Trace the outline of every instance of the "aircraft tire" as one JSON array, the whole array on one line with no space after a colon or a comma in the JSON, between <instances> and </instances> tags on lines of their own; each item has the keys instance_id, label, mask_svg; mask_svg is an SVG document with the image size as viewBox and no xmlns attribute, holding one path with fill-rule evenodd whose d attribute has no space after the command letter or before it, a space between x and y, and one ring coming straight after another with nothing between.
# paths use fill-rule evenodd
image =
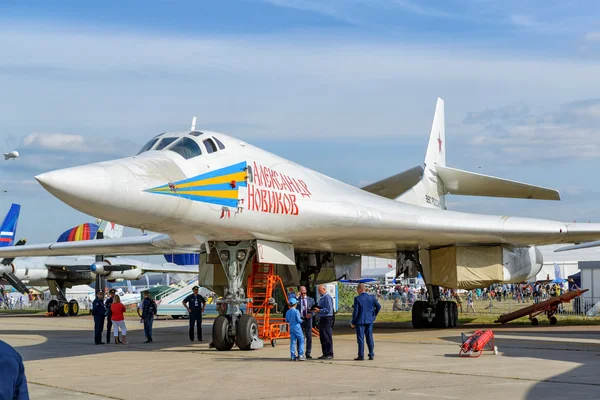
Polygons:
<instances>
[{"instance_id":1,"label":"aircraft tire","mask_svg":"<svg viewBox=\"0 0 600 400\"><path fill-rule=\"evenodd\" d=\"M254 338L258 336L258 325L256 320L254 316L245 314L246 315L242 315L238 323L236 338L236 343L240 350L251 350L251 345Z\"/></svg>"},{"instance_id":2,"label":"aircraft tire","mask_svg":"<svg viewBox=\"0 0 600 400\"><path fill-rule=\"evenodd\" d=\"M180 317L180 315L171 315L171 318L174 319L179 319Z\"/></svg>"},{"instance_id":3,"label":"aircraft tire","mask_svg":"<svg viewBox=\"0 0 600 400\"><path fill-rule=\"evenodd\" d=\"M531 323L533 326L537 326L539 323L539 322L537 318L533 318L531 319Z\"/></svg>"},{"instance_id":4,"label":"aircraft tire","mask_svg":"<svg viewBox=\"0 0 600 400\"><path fill-rule=\"evenodd\" d=\"M551 316L549 319L550 326L551 325L556 325L558 321L556 317L555 316Z\"/></svg>"},{"instance_id":5,"label":"aircraft tire","mask_svg":"<svg viewBox=\"0 0 600 400\"><path fill-rule=\"evenodd\" d=\"M47 310L49 313L53 313L54 317L58 315L58 301L54 300L52 300L48 303Z\"/></svg>"},{"instance_id":6,"label":"aircraft tire","mask_svg":"<svg viewBox=\"0 0 600 400\"><path fill-rule=\"evenodd\" d=\"M437 301L435 313L434 326L441 329L445 329L450 327L450 307L447 301Z\"/></svg>"},{"instance_id":7,"label":"aircraft tire","mask_svg":"<svg viewBox=\"0 0 600 400\"><path fill-rule=\"evenodd\" d=\"M458 308L456 303L452 301L451 301L447 303L449 304L450 317L450 326L448 326L452 328L457 327L458 319Z\"/></svg>"},{"instance_id":8,"label":"aircraft tire","mask_svg":"<svg viewBox=\"0 0 600 400\"><path fill-rule=\"evenodd\" d=\"M212 336L213 340L214 347L219 351L229 351L234 346L234 342L229 336L229 331L230 323L229 319L225 316L218 316L215 320L213 324Z\"/></svg>"},{"instance_id":9,"label":"aircraft tire","mask_svg":"<svg viewBox=\"0 0 600 400\"><path fill-rule=\"evenodd\" d=\"M63 302L58 304L58 315L63 316L68 316L69 314L69 303L67 302Z\"/></svg>"},{"instance_id":10,"label":"aircraft tire","mask_svg":"<svg viewBox=\"0 0 600 400\"><path fill-rule=\"evenodd\" d=\"M424 303L421 301L416 301L413 303L412 312L412 324L413 328L417 329L421 329L425 327L425 322L423 316L422 317L423 305Z\"/></svg>"},{"instance_id":11,"label":"aircraft tire","mask_svg":"<svg viewBox=\"0 0 600 400\"><path fill-rule=\"evenodd\" d=\"M73 316L74 316L78 315L79 311L79 305L77 301L78 300L73 299L71 300L70 300L68 304L69 310L68 315Z\"/></svg>"}]
</instances>

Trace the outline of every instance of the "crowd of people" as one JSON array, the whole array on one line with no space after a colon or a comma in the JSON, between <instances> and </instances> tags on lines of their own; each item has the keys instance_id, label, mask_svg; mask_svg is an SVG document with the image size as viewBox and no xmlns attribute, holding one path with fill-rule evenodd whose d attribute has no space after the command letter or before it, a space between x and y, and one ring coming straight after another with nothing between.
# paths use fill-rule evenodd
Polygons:
<instances>
[{"instance_id":1,"label":"crowd of people","mask_svg":"<svg viewBox=\"0 0 600 400\"><path fill-rule=\"evenodd\" d=\"M121 302L120 296L116 294L116 290L112 289L108 292L108 299L104 299L104 291L100 290L96 292L96 297L92 304L91 312L94 319L94 341L96 345L110 344L111 331L112 329L114 344L127 344L126 336L127 332L124 315L126 308ZM143 343L153 343L152 332L153 319L157 312L156 302L151 298L148 290L143 291L144 300L138 304L137 312L141 322L144 324L144 330L146 341ZM106 320L106 342L102 342L102 334Z\"/></svg>"},{"instance_id":2,"label":"crowd of people","mask_svg":"<svg viewBox=\"0 0 600 400\"><path fill-rule=\"evenodd\" d=\"M287 293L288 307L284 311L285 321L289 323L290 337L290 355L292 361L303 361L307 359L312 359L312 331L314 317L318 317L319 336L322 354L318 359L329 360L334 358L333 336L332 331L334 308L334 302L325 285L318 286L319 300L317 304L312 297L307 295L307 290L305 286L301 286L297 292L291 287ZM359 361L364 360L364 343L366 339L369 360L374 360L373 324L377 315L382 307L375 296L367 292L365 285L361 283L357 287L357 295L354 300L351 327L356 330L358 349L358 355L354 360Z\"/></svg>"},{"instance_id":3,"label":"crowd of people","mask_svg":"<svg viewBox=\"0 0 600 400\"><path fill-rule=\"evenodd\" d=\"M540 282L516 284L494 284L486 288L461 291L439 287L441 300L453 301L457 302L460 312L476 312L475 301L484 301L488 303L484 310L495 308L492 301L503 302L511 301L517 303L537 303L546 299L559 296L566 291L579 289L572 279L565 283ZM428 296L426 289L415 285L395 285L390 287L375 285L367 290L379 300L393 300L392 311L410 311L415 301L420 300L426 300ZM463 303L467 304L463 310Z\"/></svg>"}]
</instances>

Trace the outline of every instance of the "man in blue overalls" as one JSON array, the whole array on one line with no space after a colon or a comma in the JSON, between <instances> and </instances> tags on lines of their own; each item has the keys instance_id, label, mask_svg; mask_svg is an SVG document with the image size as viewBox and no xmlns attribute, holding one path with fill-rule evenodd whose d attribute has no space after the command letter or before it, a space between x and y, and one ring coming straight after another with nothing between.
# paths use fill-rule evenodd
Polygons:
<instances>
[{"instance_id":1,"label":"man in blue overalls","mask_svg":"<svg viewBox=\"0 0 600 400\"><path fill-rule=\"evenodd\" d=\"M106 307L104 301L104 292L100 290L96 293L96 298L93 302L92 307L92 313L94 320L94 330L95 334L94 339L96 345L103 344L102 340L102 333L104 325L104 321L106 316Z\"/></svg>"},{"instance_id":2,"label":"man in blue overalls","mask_svg":"<svg viewBox=\"0 0 600 400\"><path fill-rule=\"evenodd\" d=\"M192 289L193 293L188 296L184 299L182 303L189 313L189 337L192 342L194 341L194 326L197 325L197 329L198 341L203 341L202 332L202 315L205 308L206 300L203 296L199 295L199 287L195 285Z\"/></svg>"}]
</instances>

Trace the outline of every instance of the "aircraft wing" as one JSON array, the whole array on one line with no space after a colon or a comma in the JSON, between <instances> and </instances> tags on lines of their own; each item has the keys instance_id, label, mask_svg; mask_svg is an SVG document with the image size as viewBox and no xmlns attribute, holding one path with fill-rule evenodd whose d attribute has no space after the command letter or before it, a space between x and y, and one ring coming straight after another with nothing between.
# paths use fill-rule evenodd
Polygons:
<instances>
[{"instance_id":1,"label":"aircraft wing","mask_svg":"<svg viewBox=\"0 0 600 400\"><path fill-rule=\"evenodd\" d=\"M152 272L159 273L193 273L198 274L198 265L179 265L172 263L158 264L154 264L144 263L141 267L144 273Z\"/></svg>"},{"instance_id":2,"label":"aircraft wing","mask_svg":"<svg viewBox=\"0 0 600 400\"><path fill-rule=\"evenodd\" d=\"M413 187L420 181L423 175L423 169L420 165L395 175L371 184L362 188L362 190L390 199L394 199Z\"/></svg>"},{"instance_id":3,"label":"aircraft wing","mask_svg":"<svg viewBox=\"0 0 600 400\"><path fill-rule=\"evenodd\" d=\"M571 245L559 248L553 251L556 252L560 252L569 251L587 248L596 247L600 246L600 241L592 241L594 242L589 242Z\"/></svg>"},{"instance_id":4,"label":"aircraft wing","mask_svg":"<svg viewBox=\"0 0 600 400\"><path fill-rule=\"evenodd\" d=\"M200 251L200 245L192 246L181 246L175 243L173 239L167 235L161 234L110 239L52 243L0 248L0 258L43 256L91 255L95 254L108 255L152 255L168 253L191 253Z\"/></svg>"}]
</instances>

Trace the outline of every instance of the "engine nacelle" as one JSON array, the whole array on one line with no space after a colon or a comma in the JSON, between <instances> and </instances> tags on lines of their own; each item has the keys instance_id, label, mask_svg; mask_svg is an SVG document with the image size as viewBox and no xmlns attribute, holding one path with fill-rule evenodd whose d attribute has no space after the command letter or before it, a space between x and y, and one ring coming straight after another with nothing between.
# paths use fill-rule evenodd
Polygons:
<instances>
[{"instance_id":1,"label":"engine nacelle","mask_svg":"<svg viewBox=\"0 0 600 400\"><path fill-rule=\"evenodd\" d=\"M542 268L543 260L541 252L535 247L515 247L498 245L490 246L455 246L431 250L430 254L431 274L430 284L451 288L470 289L487 287L494 283L516 283L528 280L536 276Z\"/></svg>"},{"instance_id":2,"label":"engine nacelle","mask_svg":"<svg viewBox=\"0 0 600 400\"><path fill-rule=\"evenodd\" d=\"M106 262L102 261L98 261L91 264L90 269L91 272L97 275L105 276L109 275L109 273L106 269L105 267L111 265Z\"/></svg>"},{"instance_id":3,"label":"engine nacelle","mask_svg":"<svg viewBox=\"0 0 600 400\"><path fill-rule=\"evenodd\" d=\"M6 273L14 273L14 267L12 264L6 265L4 265L0 264L0 275Z\"/></svg>"},{"instance_id":4,"label":"engine nacelle","mask_svg":"<svg viewBox=\"0 0 600 400\"><path fill-rule=\"evenodd\" d=\"M541 270L543 265L543 257L540 250L537 247L534 246L530 247L503 247L503 282L510 283L517 283L525 281L535 277Z\"/></svg>"},{"instance_id":5,"label":"engine nacelle","mask_svg":"<svg viewBox=\"0 0 600 400\"><path fill-rule=\"evenodd\" d=\"M135 268L137 269L133 269L122 271L113 271L106 275L106 279L110 281L117 280L137 280L141 278L143 271L139 268Z\"/></svg>"}]
</instances>

